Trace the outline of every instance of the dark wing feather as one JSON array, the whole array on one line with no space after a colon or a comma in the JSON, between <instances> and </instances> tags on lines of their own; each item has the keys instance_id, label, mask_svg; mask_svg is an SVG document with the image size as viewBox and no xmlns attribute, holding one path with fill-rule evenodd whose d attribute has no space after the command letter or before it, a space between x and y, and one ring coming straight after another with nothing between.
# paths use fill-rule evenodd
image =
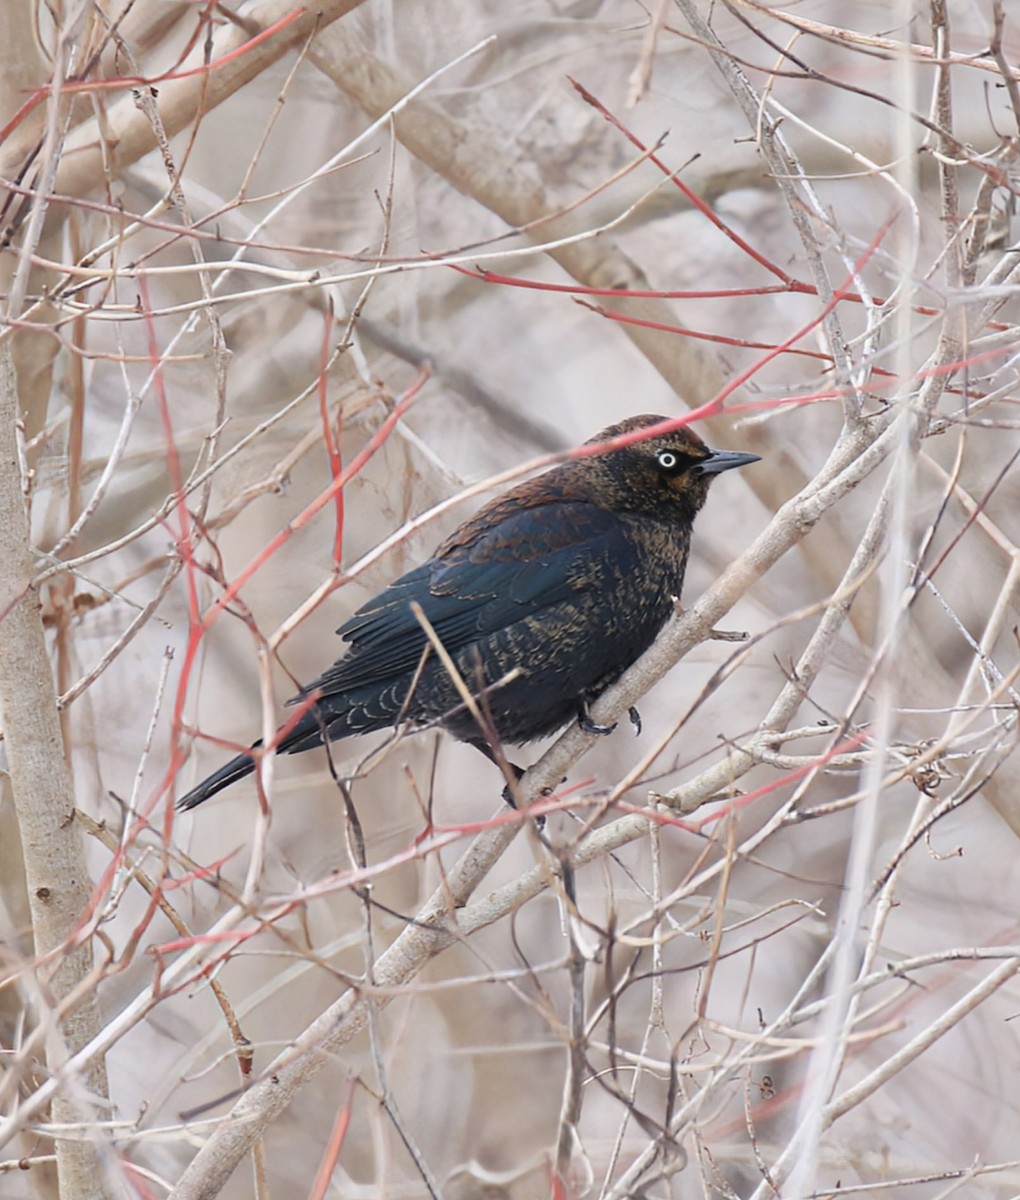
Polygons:
<instances>
[{"instance_id":1,"label":"dark wing feather","mask_svg":"<svg viewBox=\"0 0 1020 1200\"><path fill-rule=\"evenodd\" d=\"M309 686L327 696L416 670L428 640L409 606L416 601L450 655L535 613L564 603L600 582L599 566L627 556L626 534L616 513L583 502L558 500L553 503L522 508L491 506L465 527L430 560L396 581L351 617L337 632L351 645L349 652Z\"/></svg>"}]
</instances>

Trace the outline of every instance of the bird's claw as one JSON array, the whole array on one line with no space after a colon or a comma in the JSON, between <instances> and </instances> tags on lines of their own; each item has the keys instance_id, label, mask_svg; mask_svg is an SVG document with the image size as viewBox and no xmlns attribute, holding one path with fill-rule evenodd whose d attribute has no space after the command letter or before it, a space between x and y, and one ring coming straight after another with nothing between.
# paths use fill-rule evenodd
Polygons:
<instances>
[{"instance_id":1,"label":"bird's claw","mask_svg":"<svg viewBox=\"0 0 1020 1200\"><path fill-rule=\"evenodd\" d=\"M583 731L600 736L607 736L615 730L616 723L605 725L595 722L590 715L588 700L581 700L578 706L578 723Z\"/></svg>"},{"instance_id":2,"label":"bird's claw","mask_svg":"<svg viewBox=\"0 0 1020 1200\"><path fill-rule=\"evenodd\" d=\"M635 706L630 706L628 710L628 717L635 732L635 736L640 736L643 727L640 713Z\"/></svg>"}]
</instances>

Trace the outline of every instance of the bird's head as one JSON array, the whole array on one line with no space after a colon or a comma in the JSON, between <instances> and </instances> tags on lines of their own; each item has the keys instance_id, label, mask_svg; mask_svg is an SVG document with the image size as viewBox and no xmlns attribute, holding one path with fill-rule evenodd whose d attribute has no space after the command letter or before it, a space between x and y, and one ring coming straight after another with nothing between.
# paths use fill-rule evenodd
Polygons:
<instances>
[{"instance_id":1,"label":"bird's head","mask_svg":"<svg viewBox=\"0 0 1020 1200\"><path fill-rule=\"evenodd\" d=\"M759 456L739 452L712 450L689 428L683 427L666 434L634 442L604 454L578 460L573 464L583 472L585 482L602 505L611 509L660 516L672 514L692 520L704 503L712 479L721 472L759 461ZM629 418L600 432L586 444L605 442L664 422L668 418L648 414Z\"/></svg>"}]
</instances>

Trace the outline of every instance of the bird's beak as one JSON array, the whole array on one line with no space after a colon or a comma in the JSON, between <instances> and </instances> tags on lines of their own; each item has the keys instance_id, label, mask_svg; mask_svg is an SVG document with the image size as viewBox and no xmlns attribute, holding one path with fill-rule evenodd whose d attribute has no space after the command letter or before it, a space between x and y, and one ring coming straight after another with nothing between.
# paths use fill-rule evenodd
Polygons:
<instances>
[{"instance_id":1,"label":"bird's beak","mask_svg":"<svg viewBox=\"0 0 1020 1200\"><path fill-rule=\"evenodd\" d=\"M697 469L701 474L712 475L760 461L760 456L752 454L720 450L712 450L708 457L699 463Z\"/></svg>"}]
</instances>

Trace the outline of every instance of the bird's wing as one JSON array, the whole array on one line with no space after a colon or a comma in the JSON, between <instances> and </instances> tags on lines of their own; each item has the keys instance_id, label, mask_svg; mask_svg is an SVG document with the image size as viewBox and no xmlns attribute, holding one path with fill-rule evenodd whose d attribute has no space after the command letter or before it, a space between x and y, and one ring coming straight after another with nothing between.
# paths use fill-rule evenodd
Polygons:
<instances>
[{"instance_id":1,"label":"bird's wing","mask_svg":"<svg viewBox=\"0 0 1020 1200\"><path fill-rule=\"evenodd\" d=\"M428 639L410 607L415 600L451 655L531 615L564 603L602 584L607 565L623 566L634 551L619 515L586 502L562 501L523 508L490 506L445 543L435 557L396 581L356 613L337 631L352 648L311 685L325 696L416 669Z\"/></svg>"}]
</instances>

